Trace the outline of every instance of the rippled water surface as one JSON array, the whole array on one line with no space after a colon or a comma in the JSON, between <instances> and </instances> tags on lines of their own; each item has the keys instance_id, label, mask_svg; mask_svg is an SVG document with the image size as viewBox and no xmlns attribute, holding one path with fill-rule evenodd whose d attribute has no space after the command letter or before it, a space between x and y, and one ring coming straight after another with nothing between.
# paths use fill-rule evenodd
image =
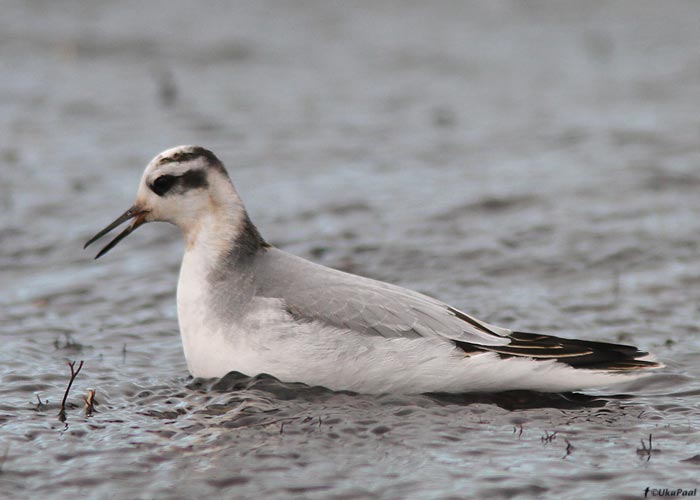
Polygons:
<instances>
[{"instance_id":1,"label":"rippled water surface","mask_svg":"<svg viewBox=\"0 0 700 500\"><path fill-rule=\"evenodd\" d=\"M6 0L0 18L0 344L0 496L10 498L199 498L210 496L261 498L509 498L516 496L643 498L645 488L694 488L700 486L699 368L700 338L700 39L698 2L423 2L264 2L195 6L185 2L48 2ZM179 339L174 294L182 245L177 229L149 224L97 263L80 247L87 238L131 205L144 164L160 150L182 143L197 143L215 150L226 164L261 232L274 244L321 263L410 287L437 297L495 324L567 336L633 343L653 352L668 366L652 378L595 393L560 395L541 394L372 396L337 393L233 373L221 380L193 380L188 376ZM66 422L57 418L72 359L85 361L69 395ZM88 389L96 390L97 412L86 418L83 408Z\"/></svg>"}]
</instances>

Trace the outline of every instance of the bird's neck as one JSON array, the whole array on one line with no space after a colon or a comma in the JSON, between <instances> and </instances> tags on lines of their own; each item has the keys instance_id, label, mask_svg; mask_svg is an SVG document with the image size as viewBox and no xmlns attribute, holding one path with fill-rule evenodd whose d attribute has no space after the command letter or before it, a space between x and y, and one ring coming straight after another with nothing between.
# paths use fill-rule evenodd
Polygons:
<instances>
[{"instance_id":1,"label":"bird's neck","mask_svg":"<svg viewBox=\"0 0 700 500\"><path fill-rule=\"evenodd\" d=\"M245 270L247 262L260 252L269 247L251 221L242 203L238 197L231 197L227 203L212 203L208 210L190 224L184 230L186 248L185 257L194 258L213 279L223 272L230 272L237 268Z\"/></svg>"},{"instance_id":2,"label":"bird's neck","mask_svg":"<svg viewBox=\"0 0 700 500\"><path fill-rule=\"evenodd\" d=\"M178 309L195 311L187 314L196 315L206 310L213 317L235 319L254 296L257 287L255 277L256 258L270 247L262 238L244 210L222 214L209 211L202 219L197 234L186 234L187 247L182 263L178 288Z\"/></svg>"}]
</instances>

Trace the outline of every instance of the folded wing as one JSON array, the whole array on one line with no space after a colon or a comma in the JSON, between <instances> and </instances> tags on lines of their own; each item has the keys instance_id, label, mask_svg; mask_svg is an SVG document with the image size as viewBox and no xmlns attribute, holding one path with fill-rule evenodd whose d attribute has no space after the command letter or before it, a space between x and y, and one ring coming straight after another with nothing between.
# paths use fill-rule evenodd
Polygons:
<instances>
[{"instance_id":1,"label":"folded wing","mask_svg":"<svg viewBox=\"0 0 700 500\"><path fill-rule=\"evenodd\" d=\"M365 334L393 338L441 337L447 340L460 341L491 346L507 345L510 341L507 336L512 331L487 324L428 296L400 287L320 266L276 249L270 249L257 273L259 280L258 295L283 299L288 312L298 319L305 321L316 321Z\"/></svg>"}]
</instances>

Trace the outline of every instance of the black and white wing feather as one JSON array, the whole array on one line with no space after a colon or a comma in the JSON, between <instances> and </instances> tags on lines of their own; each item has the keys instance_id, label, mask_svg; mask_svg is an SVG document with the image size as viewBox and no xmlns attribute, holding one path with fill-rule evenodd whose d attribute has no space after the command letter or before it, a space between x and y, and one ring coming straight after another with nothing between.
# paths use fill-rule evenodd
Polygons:
<instances>
[{"instance_id":1,"label":"black and white wing feather","mask_svg":"<svg viewBox=\"0 0 700 500\"><path fill-rule=\"evenodd\" d=\"M288 312L300 321L313 321L369 335L377 335L388 338L406 338L437 337L452 342L468 356L485 352L493 352L503 358L522 357L543 360L554 360L579 368L612 371L630 371L663 366L648 358L648 354L632 346L562 338L553 336L512 331L485 323L431 297L400 287L324 267L271 248L266 256L265 272L260 271L259 293L264 296L282 299Z\"/></svg>"}]
</instances>

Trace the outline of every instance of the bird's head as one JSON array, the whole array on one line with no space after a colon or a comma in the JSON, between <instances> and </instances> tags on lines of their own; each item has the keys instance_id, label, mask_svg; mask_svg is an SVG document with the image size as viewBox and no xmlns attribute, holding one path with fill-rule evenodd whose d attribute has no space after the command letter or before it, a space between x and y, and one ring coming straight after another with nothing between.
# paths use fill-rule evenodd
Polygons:
<instances>
[{"instance_id":1,"label":"bird's head","mask_svg":"<svg viewBox=\"0 0 700 500\"><path fill-rule=\"evenodd\" d=\"M112 223L98 233L85 244L86 247L123 223L131 220L130 224L113 240L98 253L96 258L102 256L133 231L146 222L157 221L169 222L176 225L182 229L187 240L194 240L203 220L207 216L224 210L229 214L240 219L245 217L245 210L222 163L210 150L197 146L179 146L160 153L147 166L142 176L134 205Z\"/></svg>"}]
</instances>

